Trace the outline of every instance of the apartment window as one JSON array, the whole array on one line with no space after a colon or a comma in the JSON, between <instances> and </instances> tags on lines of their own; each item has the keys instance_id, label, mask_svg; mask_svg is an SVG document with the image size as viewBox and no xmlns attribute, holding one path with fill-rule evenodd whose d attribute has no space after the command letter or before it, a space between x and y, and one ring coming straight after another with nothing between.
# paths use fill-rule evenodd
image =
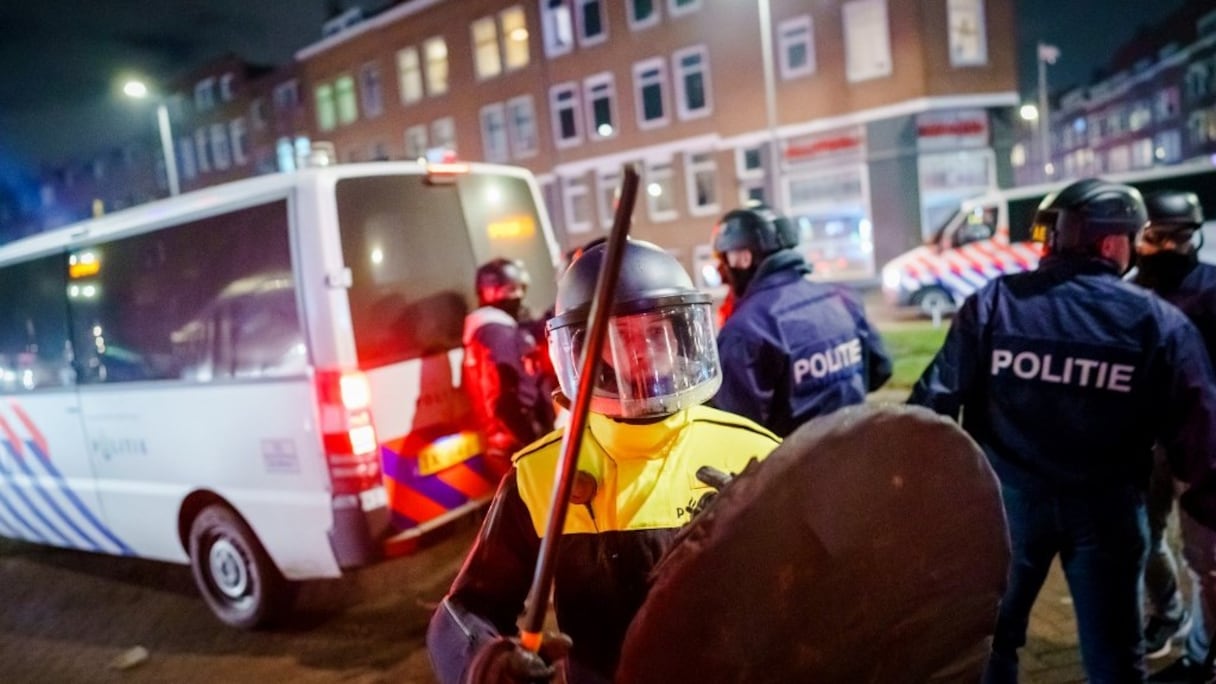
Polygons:
<instances>
[{"instance_id":1,"label":"apartment window","mask_svg":"<svg viewBox=\"0 0 1216 684\"><path fill-rule=\"evenodd\" d=\"M1162 121L1176 116L1179 112L1179 92L1177 86L1171 86L1158 91L1155 104L1155 113L1157 121Z\"/></svg>"},{"instance_id":2,"label":"apartment window","mask_svg":"<svg viewBox=\"0 0 1216 684\"><path fill-rule=\"evenodd\" d=\"M678 113L681 119L698 118L709 114L712 108L708 74L708 55L705 46L698 46L677 51L673 56Z\"/></svg>"},{"instance_id":3,"label":"apartment window","mask_svg":"<svg viewBox=\"0 0 1216 684\"><path fill-rule=\"evenodd\" d=\"M607 27L604 14L604 3L600 0L575 0L577 11L578 35L581 46L589 46L604 42L607 38Z\"/></svg>"},{"instance_id":4,"label":"apartment window","mask_svg":"<svg viewBox=\"0 0 1216 684\"><path fill-rule=\"evenodd\" d=\"M260 131L265 129L267 125L265 113L265 102L264 98L255 98L250 106L249 115L252 126L255 131Z\"/></svg>"},{"instance_id":5,"label":"apartment window","mask_svg":"<svg viewBox=\"0 0 1216 684\"><path fill-rule=\"evenodd\" d=\"M230 166L230 157L229 144L225 125L221 123L215 123L210 126L210 148L214 167L218 170L227 170Z\"/></svg>"},{"instance_id":6,"label":"apartment window","mask_svg":"<svg viewBox=\"0 0 1216 684\"><path fill-rule=\"evenodd\" d=\"M1151 138L1142 138L1135 141L1132 146L1132 163L1135 168L1145 168L1153 165L1153 143Z\"/></svg>"},{"instance_id":7,"label":"apartment window","mask_svg":"<svg viewBox=\"0 0 1216 684\"><path fill-rule=\"evenodd\" d=\"M195 107L198 112L205 112L211 110L215 105L214 96L215 78L207 78L200 81L196 84L194 93L195 99Z\"/></svg>"},{"instance_id":8,"label":"apartment window","mask_svg":"<svg viewBox=\"0 0 1216 684\"><path fill-rule=\"evenodd\" d=\"M387 144L382 141L375 141L371 147L371 154L370 159L373 161L389 161L390 157Z\"/></svg>"},{"instance_id":9,"label":"apartment window","mask_svg":"<svg viewBox=\"0 0 1216 684\"><path fill-rule=\"evenodd\" d=\"M1209 70L1206 64L1202 62L1193 62L1188 67L1185 78L1186 94L1189 100L1195 100L1203 98L1208 92Z\"/></svg>"},{"instance_id":10,"label":"apartment window","mask_svg":"<svg viewBox=\"0 0 1216 684\"><path fill-rule=\"evenodd\" d=\"M383 96L379 64L375 62L367 62L360 69L361 101L365 115L369 118L379 116L383 111Z\"/></svg>"},{"instance_id":11,"label":"apartment window","mask_svg":"<svg viewBox=\"0 0 1216 684\"><path fill-rule=\"evenodd\" d=\"M503 56L506 70L510 71L524 67L529 63L530 59L528 32L524 10L517 4L499 12L499 18L503 43Z\"/></svg>"},{"instance_id":12,"label":"apartment window","mask_svg":"<svg viewBox=\"0 0 1216 684\"><path fill-rule=\"evenodd\" d=\"M813 36L813 20L808 14L781 21L778 28L779 69L783 79L790 79L815 73L816 67Z\"/></svg>"},{"instance_id":13,"label":"apartment window","mask_svg":"<svg viewBox=\"0 0 1216 684\"><path fill-rule=\"evenodd\" d=\"M656 25L659 20L659 12L656 3L659 0L626 0L628 13L628 22L632 30L637 30Z\"/></svg>"},{"instance_id":14,"label":"apartment window","mask_svg":"<svg viewBox=\"0 0 1216 684\"><path fill-rule=\"evenodd\" d=\"M219 84L220 101L224 102L228 102L232 100L234 96L233 87L234 79L234 75L230 73L225 73L220 77Z\"/></svg>"},{"instance_id":15,"label":"apartment window","mask_svg":"<svg viewBox=\"0 0 1216 684\"><path fill-rule=\"evenodd\" d=\"M338 123L344 125L355 122L358 118L358 108L355 91L354 78L348 75L342 75L335 81L334 86Z\"/></svg>"},{"instance_id":16,"label":"apartment window","mask_svg":"<svg viewBox=\"0 0 1216 684\"><path fill-rule=\"evenodd\" d=\"M648 129L667 124L669 120L665 100L666 80L666 68L662 58L654 58L634 64L633 69L637 120L640 128Z\"/></svg>"},{"instance_id":17,"label":"apartment window","mask_svg":"<svg viewBox=\"0 0 1216 684\"><path fill-rule=\"evenodd\" d=\"M1202 109L1191 113L1188 119L1188 144L1193 148L1202 147L1207 141L1207 123L1208 113Z\"/></svg>"},{"instance_id":18,"label":"apartment window","mask_svg":"<svg viewBox=\"0 0 1216 684\"><path fill-rule=\"evenodd\" d=\"M293 79L275 86L273 97L275 108L280 111L294 110L299 104L299 88L297 80Z\"/></svg>"},{"instance_id":19,"label":"apartment window","mask_svg":"<svg viewBox=\"0 0 1216 684\"><path fill-rule=\"evenodd\" d=\"M754 178L763 176L765 171L765 146L753 146L755 147L741 148L737 149L736 164L736 173L739 178Z\"/></svg>"},{"instance_id":20,"label":"apartment window","mask_svg":"<svg viewBox=\"0 0 1216 684\"><path fill-rule=\"evenodd\" d=\"M402 104L410 104L419 100L423 97L423 85L422 74L417 49L411 46L399 50L396 57L398 73L400 96Z\"/></svg>"},{"instance_id":21,"label":"apartment window","mask_svg":"<svg viewBox=\"0 0 1216 684\"><path fill-rule=\"evenodd\" d=\"M195 130L194 135L194 141L198 167L200 173L207 172L211 170L210 161L210 156L208 152L208 148L207 129L202 127Z\"/></svg>"},{"instance_id":22,"label":"apartment window","mask_svg":"<svg viewBox=\"0 0 1216 684\"><path fill-rule=\"evenodd\" d=\"M610 71L587 78L584 83L585 91L585 100L587 104L588 138L592 140L604 139L615 136L617 132L615 121L615 88L613 75Z\"/></svg>"},{"instance_id":23,"label":"apartment window","mask_svg":"<svg viewBox=\"0 0 1216 684\"><path fill-rule=\"evenodd\" d=\"M892 73L892 62L886 0L854 0L843 4L843 19L846 50L846 74L850 83L888 76Z\"/></svg>"},{"instance_id":24,"label":"apartment window","mask_svg":"<svg viewBox=\"0 0 1216 684\"><path fill-rule=\"evenodd\" d=\"M670 15L674 17L690 13L700 9L701 5L701 0L667 0L667 6Z\"/></svg>"},{"instance_id":25,"label":"apartment window","mask_svg":"<svg viewBox=\"0 0 1216 684\"><path fill-rule=\"evenodd\" d=\"M315 95L317 123L319 130L324 131L329 131L335 128L336 124L336 111L334 98L333 87L329 84L324 84L317 87L315 91Z\"/></svg>"},{"instance_id":26,"label":"apartment window","mask_svg":"<svg viewBox=\"0 0 1216 684\"><path fill-rule=\"evenodd\" d=\"M598 217L601 227L608 228L612 226L615 216L615 211L620 192L621 176L618 171L599 172L597 176Z\"/></svg>"},{"instance_id":27,"label":"apartment window","mask_svg":"<svg viewBox=\"0 0 1216 684\"><path fill-rule=\"evenodd\" d=\"M197 170L194 151L193 140L188 136L179 138L177 146L182 175L185 180L193 179L197 174Z\"/></svg>"},{"instance_id":28,"label":"apartment window","mask_svg":"<svg viewBox=\"0 0 1216 684\"><path fill-rule=\"evenodd\" d=\"M670 221L678 217L675 202L674 175L670 162L662 163L648 163L645 172L645 188L650 219L655 222Z\"/></svg>"},{"instance_id":29,"label":"apartment window","mask_svg":"<svg viewBox=\"0 0 1216 684\"><path fill-rule=\"evenodd\" d=\"M507 115L509 131L509 137L514 158L522 158L534 155L538 148L538 136L534 104L532 96L522 96L514 98L507 103Z\"/></svg>"},{"instance_id":30,"label":"apartment window","mask_svg":"<svg viewBox=\"0 0 1216 684\"><path fill-rule=\"evenodd\" d=\"M562 83L550 89L550 107L553 119L552 123L554 131L555 141L559 148L569 147L580 143L582 138L579 123L579 99L577 85L573 83Z\"/></svg>"},{"instance_id":31,"label":"apartment window","mask_svg":"<svg viewBox=\"0 0 1216 684\"><path fill-rule=\"evenodd\" d=\"M423 51L425 62L425 76L427 91L430 96L436 96L446 93L448 89L448 60L446 43L442 37L437 36L427 40L423 45Z\"/></svg>"},{"instance_id":32,"label":"apartment window","mask_svg":"<svg viewBox=\"0 0 1216 684\"><path fill-rule=\"evenodd\" d=\"M231 141L232 157L235 164L239 166L244 166L247 162L247 130L245 120L242 116L231 120L229 124L229 136Z\"/></svg>"},{"instance_id":33,"label":"apartment window","mask_svg":"<svg viewBox=\"0 0 1216 684\"><path fill-rule=\"evenodd\" d=\"M592 229L592 215L587 185L583 177L563 179L562 183L567 232L571 234L586 233Z\"/></svg>"},{"instance_id":34,"label":"apartment window","mask_svg":"<svg viewBox=\"0 0 1216 684\"><path fill-rule=\"evenodd\" d=\"M1159 163L1175 163L1181 160L1181 137L1180 132L1176 129L1170 129L1157 134L1154 140L1154 156Z\"/></svg>"},{"instance_id":35,"label":"apartment window","mask_svg":"<svg viewBox=\"0 0 1216 684\"><path fill-rule=\"evenodd\" d=\"M718 213L719 205L717 190L717 166L712 152L705 151L696 153L688 153L685 158L686 186L688 190L689 208L691 215L700 216Z\"/></svg>"},{"instance_id":36,"label":"apartment window","mask_svg":"<svg viewBox=\"0 0 1216 684\"><path fill-rule=\"evenodd\" d=\"M948 6L949 45L951 65L957 67L982 66L988 63L986 36L986 25L984 11L984 0L948 0Z\"/></svg>"},{"instance_id":37,"label":"apartment window","mask_svg":"<svg viewBox=\"0 0 1216 684\"><path fill-rule=\"evenodd\" d=\"M405 154L407 159L412 160L425 159L428 146L428 134L426 125L415 125L406 129L405 134Z\"/></svg>"},{"instance_id":38,"label":"apartment window","mask_svg":"<svg viewBox=\"0 0 1216 684\"><path fill-rule=\"evenodd\" d=\"M506 126L506 120L504 107L502 103L495 103L484 107L480 111L480 119L484 158L487 162L507 162L509 155L509 150Z\"/></svg>"},{"instance_id":39,"label":"apartment window","mask_svg":"<svg viewBox=\"0 0 1216 684\"><path fill-rule=\"evenodd\" d=\"M541 19L545 53L549 57L556 57L570 52L573 46L573 19L570 6L571 0L540 0Z\"/></svg>"},{"instance_id":40,"label":"apartment window","mask_svg":"<svg viewBox=\"0 0 1216 684\"><path fill-rule=\"evenodd\" d=\"M432 122L431 127L431 137L433 146L442 149L454 152L456 151L456 144L454 120L451 116L438 119Z\"/></svg>"},{"instance_id":41,"label":"apartment window","mask_svg":"<svg viewBox=\"0 0 1216 684\"><path fill-rule=\"evenodd\" d=\"M470 29L473 48L475 73L478 79L482 80L498 76L502 71L502 63L498 40L498 27L494 16L487 16L474 21L471 25Z\"/></svg>"}]
</instances>

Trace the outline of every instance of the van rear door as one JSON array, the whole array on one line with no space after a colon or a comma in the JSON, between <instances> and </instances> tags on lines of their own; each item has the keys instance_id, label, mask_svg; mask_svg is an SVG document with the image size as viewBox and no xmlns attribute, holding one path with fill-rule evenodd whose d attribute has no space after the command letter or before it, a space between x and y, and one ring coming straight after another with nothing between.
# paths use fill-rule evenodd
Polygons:
<instances>
[{"instance_id":1,"label":"van rear door","mask_svg":"<svg viewBox=\"0 0 1216 684\"><path fill-rule=\"evenodd\" d=\"M553 304L555 283L552 251L533 188L527 177L507 174L459 171L441 176L416 174L338 179L336 197L344 261L352 276L348 296L359 368L367 374L372 392L372 415L379 440L392 521L397 530L420 531L470 510L491 495L497 483L482 463L480 441L468 402L460 388L461 340L464 317L477 304L472 285L477 265L497 256L522 260L533 278L524 305L537 317Z\"/></svg>"}]
</instances>

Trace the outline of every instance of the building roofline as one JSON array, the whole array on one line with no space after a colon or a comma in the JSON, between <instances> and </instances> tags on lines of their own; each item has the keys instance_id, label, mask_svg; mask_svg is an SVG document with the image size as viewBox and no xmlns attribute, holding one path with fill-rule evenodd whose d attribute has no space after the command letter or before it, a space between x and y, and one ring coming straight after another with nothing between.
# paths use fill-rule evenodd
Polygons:
<instances>
[{"instance_id":1,"label":"building roofline","mask_svg":"<svg viewBox=\"0 0 1216 684\"><path fill-rule=\"evenodd\" d=\"M412 0L392 7L376 15L367 18L351 27L306 46L297 51L294 56L296 60L303 61L329 50L371 31L381 28L442 3L447 0Z\"/></svg>"}]
</instances>

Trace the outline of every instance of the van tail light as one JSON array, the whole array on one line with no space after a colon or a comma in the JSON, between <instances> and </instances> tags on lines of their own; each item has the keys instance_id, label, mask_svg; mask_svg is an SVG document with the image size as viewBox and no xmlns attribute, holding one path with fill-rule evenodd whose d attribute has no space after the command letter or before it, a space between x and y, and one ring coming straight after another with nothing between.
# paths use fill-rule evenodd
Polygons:
<instances>
[{"instance_id":1,"label":"van tail light","mask_svg":"<svg viewBox=\"0 0 1216 684\"><path fill-rule=\"evenodd\" d=\"M321 432L336 505L342 495L353 495L382 486L382 472L378 440L372 421L370 385L364 373L356 371L320 371L317 375L320 402ZM351 505L358 505L356 499L350 498Z\"/></svg>"}]
</instances>

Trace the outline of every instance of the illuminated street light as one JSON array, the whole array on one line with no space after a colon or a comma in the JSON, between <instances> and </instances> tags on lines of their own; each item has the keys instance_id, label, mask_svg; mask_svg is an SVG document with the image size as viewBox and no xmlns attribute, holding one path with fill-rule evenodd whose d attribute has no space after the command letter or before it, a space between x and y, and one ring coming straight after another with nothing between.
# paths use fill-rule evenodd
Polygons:
<instances>
[{"instance_id":1,"label":"illuminated street light","mask_svg":"<svg viewBox=\"0 0 1216 684\"><path fill-rule=\"evenodd\" d=\"M1020 107L1019 114L1021 119L1028 122L1033 122L1038 120L1039 116L1039 111L1037 106L1028 102Z\"/></svg>"},{"instance_id":2,"label":"illuminated street light","mask_svg":"<svg viewBox=\"0 0 1216 684\"><path fill-rule=\"evenodd\" d=\"M157 120L170 196L178 195L180 191L169 118L167 108L162 98L157 97ZM149 90L146 84L138 80L129 80L123 86L123 94L136 99L141 99L149 95Z\"/></svg>"}]
</instances>

